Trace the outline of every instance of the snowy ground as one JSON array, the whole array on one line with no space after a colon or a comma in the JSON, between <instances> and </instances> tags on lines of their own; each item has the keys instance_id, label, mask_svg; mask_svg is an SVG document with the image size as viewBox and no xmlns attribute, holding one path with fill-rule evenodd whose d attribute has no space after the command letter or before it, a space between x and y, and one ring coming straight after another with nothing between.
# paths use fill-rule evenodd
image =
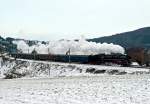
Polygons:
<instances>
[{"instance_id":1,"label":"snowy ground","mask_svg":"<svg viewBox=\"0 0 150 104\"><path fill-rule=\"evenodd\" d=\"M0 60L0 104L150 104L150 98L149 100L150 92L150 69L138 68L123 67L113 66L88 65L74 64L61 63L53 62L48 62L28 60ZM20 78L12 79L3 79L6 74L15 75L24 75ZM86 72L89 69L94 69L95 71L91 73ZM105 73L94 73L97 71L102 71L105 70ZM119 74L123 72L123 76Z\"/></svg>"},{"instance_id":2,"label":"snowy ground","mask_svg":"<svg viewBox=\"0 0 150 104\"><path fill-rule=\"evenodd\" d=\"M3 79L0 80L0 104L150 104L150 76L148 75L125 75L121 76L115 75L109 76L111 75L106 75L104 76L77 77L69 77L40 79L13 79L9 80Z\"/></svg>"},{"instance_id":3,"label":"snowy ground","mask_svg":"<svg viewBox=\"0 0 150 104\"><path fill-rule=\"evenodd\" d=\"M120 74L150 74L150 69L140 68L121 67L115 66L110 66L92 65L73 64L53 62L38 61L28 60L23 60L19 59L17 60L10 60L4 61L4 60L0 62L1 63L0 68L0 77L3 78L7 75L12 75L18 78L19 77L27 77L34 78L32 77L43 78L54 78L58 77L75 76L92 76L96 74L97 74L98 71L104 71L106 72L100 74L103 75L101 74L105 75L112 74L113 71L113 75ZM91 73L87 73L87 69L88 71L89 69L93 69L96 70ZM99 74L98 75L99 77Z\"/></svg>"}]
</instances>

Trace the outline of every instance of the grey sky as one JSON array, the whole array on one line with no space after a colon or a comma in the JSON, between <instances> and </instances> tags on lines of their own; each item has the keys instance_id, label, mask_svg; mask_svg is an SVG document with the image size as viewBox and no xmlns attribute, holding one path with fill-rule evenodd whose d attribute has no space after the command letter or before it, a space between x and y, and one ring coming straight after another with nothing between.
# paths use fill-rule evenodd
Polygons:
<instances>
[{"instance_id":1,"label":"grey sky","mask_svg":"<svg viewBox=\"0 0 150 104\"><path fill-rule=\"evenodd\" d=\"M52 40L56 40L64 38L69 39L79 38L82 34L87 38L99 37L113 34L127 31L136 29L142 27L150 26L150 0L0 0L0 34L3 36L8 36L24 38L29 39Z\"/></svg>"}]
</instances>

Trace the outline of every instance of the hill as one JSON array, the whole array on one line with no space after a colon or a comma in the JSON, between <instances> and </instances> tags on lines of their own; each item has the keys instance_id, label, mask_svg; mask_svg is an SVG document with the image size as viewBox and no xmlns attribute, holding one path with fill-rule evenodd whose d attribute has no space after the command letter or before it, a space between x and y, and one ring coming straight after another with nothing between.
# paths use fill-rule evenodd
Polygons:
<instances>
[{"instance_id":1,"label":"hill","mask_svg":"<svg viewBox=\"0 0 150 104\"><path fill-rule=\"evenodd\" d=\"M147 27L139 29L133 31L121 33L110 36L103 37L91 39L88 39L88 41L90 41L100 43L106 42L107 43L111 43L118 44L126 48L135 47L139 47L150 48L150 27Z\"/></svg>"}]
</instances>

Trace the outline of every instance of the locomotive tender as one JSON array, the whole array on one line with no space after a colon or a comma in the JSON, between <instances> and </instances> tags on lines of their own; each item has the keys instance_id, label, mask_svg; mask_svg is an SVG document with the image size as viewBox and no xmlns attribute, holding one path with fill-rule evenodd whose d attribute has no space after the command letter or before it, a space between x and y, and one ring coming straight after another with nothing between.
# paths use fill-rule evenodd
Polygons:
<instances>
[{"instance_id":1,"label":"locomotive tender","mask_svg":"<svg viewBox=\"0 0 150 104\"><path fill-rule=\"evenodd\" d=\"M69 62L74 63L89 64L101 65L101 64L105 65L107 63L120 64L118 65L125 66L130 66L131 62L130 61L130 57L126 55L122 54L111 54L107 55L105 54L89 55L62 55L46 54L32 54L18 53L14 53L10 55L13 56L11 57L23 59L38 60L48 61L61 62L67 62L65 63Z\"/></svg>"}]
</instances>

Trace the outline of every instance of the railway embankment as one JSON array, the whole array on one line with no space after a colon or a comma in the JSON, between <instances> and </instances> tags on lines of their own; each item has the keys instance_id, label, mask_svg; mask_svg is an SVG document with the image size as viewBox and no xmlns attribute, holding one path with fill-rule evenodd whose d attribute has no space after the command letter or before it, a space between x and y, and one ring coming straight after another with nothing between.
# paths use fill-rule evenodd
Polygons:
<instances>
[{"instance_id":1,"label":"railway embankment","mask_svg":"<svg viewBox=\"0 0 150 104\"><path fill-rule=\"evenodd\" d=\"M129 74L130 75L134 74L138 75L145 74L150 74L150 69L144 68L136 68L128 67L110 66L94 65L76 64L70 63L72 64L66 63L53 62L39 61L30 60L16 59L17 60L13 59L9 58L10 59L4 59L0 58L0 77L3 78L9 79L14 78L20 78L24 77L33 78L39 77L37 78L50 78L59 77L63 77L86 76L90 76L109 75L125 75Z\"/></svg>"}]
</instances>

